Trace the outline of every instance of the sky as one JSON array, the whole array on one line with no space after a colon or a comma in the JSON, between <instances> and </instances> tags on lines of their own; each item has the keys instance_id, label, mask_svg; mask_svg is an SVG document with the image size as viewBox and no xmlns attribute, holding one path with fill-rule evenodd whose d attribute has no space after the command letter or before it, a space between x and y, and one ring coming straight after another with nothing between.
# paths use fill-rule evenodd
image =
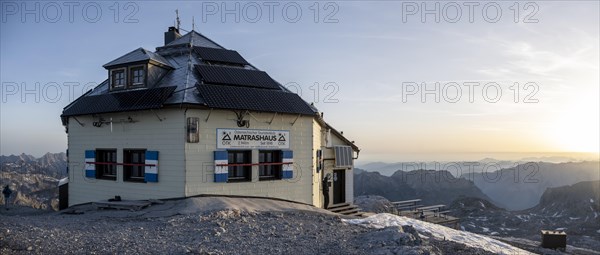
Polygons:
<instances>
[{"instance_id":1,"label":"sky","mask_svg":"<svg viewBox=\"0 0 600 255\"><path fill-rule=\"evenodd\" d=\"M163 45L163 34L175 21L175 10L178 9L182 30L194 29L227 48L236 50L256 67L266 71L275 79L317 106L324 113L325 119L361 148L360 160L393 162L415 160L474 160L486 157L505 158L535 155L566 155L575 152L590 152L597 158L600 145L600 52L600 8L599 1L469 2L419 1L274 2L252 1L159 1L135 2L98 1L84 2L2 1L0 27L0 155L27 153L35 155L66 150L67 137L59 117L63 107L83 93L107 78L108 74L102 65L138 47L152 50Z\"/></svg>"}]
</instances>

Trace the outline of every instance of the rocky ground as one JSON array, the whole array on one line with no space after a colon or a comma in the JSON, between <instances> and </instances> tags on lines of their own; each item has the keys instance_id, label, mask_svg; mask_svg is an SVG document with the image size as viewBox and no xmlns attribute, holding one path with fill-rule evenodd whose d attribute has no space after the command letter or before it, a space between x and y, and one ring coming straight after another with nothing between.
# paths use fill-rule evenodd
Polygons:
<instances>
[{"instance_id":1,"label":"rocky ground","mask_svg":"<svg viewBox=\"0 0 600 255\"><path fill-rule=\"evenodd\" d=\"M1 209L0 236L0 254L138 254L142 253L161 254L181 254L185 253L200 254L490 254L482 250L470 248L460 244L420 236L412 227L391 227L378 230L342 223L340 216L307 206L271 201L265 199L237 201L230 199L225 202L213 197L211 201L198 201L206 198L194 198L157 204L140 211L97 210L90 205L79 206L69 211L75 215L56 212L45 212L14 207L9 210ZM268 208L265 210L256 210L256 208ZM260 206L264 201L268 201L264 206Z\"/></svg>"},{"instance_id":2,"label":"rocky ground","mask_svg":"<svg viewBox=\"0 0 600 255\"><path fill-rule=\"evenodd\" d=\"M600 191L600 180L591 182L582 182L574 185L547 189L537 206L526 210L518 211L510 211L497 207L485 200L477 198L464 198L458 199L449 206L451 211L450 215L461 218L461 228L466 231L498 237L508 237L521 238L541 242L540 230L563 230L568 234L567 243L576 247L599 252L593 254L600 254ZM577 253L586 254L578 251Z\"/></svg>"}]
</instances>

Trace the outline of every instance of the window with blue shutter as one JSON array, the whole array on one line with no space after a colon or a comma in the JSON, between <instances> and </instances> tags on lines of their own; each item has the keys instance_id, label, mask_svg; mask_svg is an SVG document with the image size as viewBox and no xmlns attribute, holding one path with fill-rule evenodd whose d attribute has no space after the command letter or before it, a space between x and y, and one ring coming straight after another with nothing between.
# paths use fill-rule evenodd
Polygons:
<instances>
[{"instance_id":1,"label":"window with blue shutter","mask_svg":"<svg viewBox=\"0 0 600 255\"><path fill-rule=\"evenodd\" d=\"M214 151L214 182L227 182L228 180L228 166L222 166L228 164L228 152L226 151Z\"/></svg>"},{"instance_id":2,"label":"window with blue shutter","mask_svg":"<svg viewBox=\"0 0 600 255\"><path fill-rule=\"evenodd\" d=\"M144 178L146 182L158 182L158 158L159 152L157 151L146 151L145 154L145 165L146 163L144 174ZM151 165L153 166L148 166Z\"/></svg>"},{"instance_id":3,"label":"window with blue shutter","mask_svg":"<svg viewBox=\"0 0 600 255\"><path fill-rule=\"evenodd\" d=\"M289 150L286 150L282 151L282 163L284 163L282 167L283 168L282 175L282 179L289 179L293 178L293 151Z\"/></svg>"},{"instance_id":4,"label":"window with blue shutter","mask_svg":"<svg viewBox=\"0 0 600 255\"><path fill-rule=\"evenodd\" d=\"M88 178L96 178L96 173L95 164L93 164L96 160L95 154L95 150L86 150L85 153L85 163L86 161L85 168L85 176Z\"/></svg>"}]
</instances>

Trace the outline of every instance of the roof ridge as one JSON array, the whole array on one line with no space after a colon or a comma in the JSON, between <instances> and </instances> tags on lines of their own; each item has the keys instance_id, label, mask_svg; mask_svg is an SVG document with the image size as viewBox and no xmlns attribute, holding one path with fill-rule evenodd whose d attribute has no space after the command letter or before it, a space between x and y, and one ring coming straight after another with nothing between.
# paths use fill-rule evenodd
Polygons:
<instances>
[{"instance_id":1,"label":"roof ridge","mask_svg":"<svg viewBox=\"0 0 600 255\"><path fill-rule=\"evenodd\" d=\"M199 35L211 42L220 47L223 49L228 50L228 49L224 47L215 41L206 36L201 33L194 30L193 30L189 33L194 32Z\"/></svg>"}]
</instances>

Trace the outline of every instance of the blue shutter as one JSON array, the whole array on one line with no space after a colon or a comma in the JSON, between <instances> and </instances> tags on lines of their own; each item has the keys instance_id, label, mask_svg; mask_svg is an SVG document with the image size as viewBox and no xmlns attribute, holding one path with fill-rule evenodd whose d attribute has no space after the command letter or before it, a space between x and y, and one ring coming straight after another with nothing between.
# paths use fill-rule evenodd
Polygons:
<instances>
[{"instance_id":1,"label":"blue shutter","mask_svg":"<svg viewBox=\"0 0 600 255\"><path fill-rule=\"evenodd\" d=\"M150 164L155 166L145 166L145 172L144 177L146 182L158 182L158 156L159 152L157 151L146 151L145 154L145 164Z\"/></svg>"},{"instance_id":2,"label":"blue shutter","mask_svg":"<svg viewBox=\"0 0 600 255\"><path fill-rule=\"evenodd\" d=\"M285 150L283 151L282 152L282 162L285 163L291 163L289 164L283 164L282 169L282 179L289 179L293 178L293 151L289 150Z\"/></svg>"},{"instance_id":3,"label":"blue shutter","mask_svg":"<svg viewBox=\"0 0 600 255\"><path fill-rule=\"evenodd\" d=\"M215 163L214 172L214 182L227 182L228 180L228 166L219 166L217 165L228 164L228 155L227 151L214 151L214 165Z\"/></svg>"},{"instance_id":4,"label":"blue shutter","mask_svg":"<svg viewBox=\"0 0 600 255\"><path fill-rule=\"evenodd\" d=\"M85 176L88 178L96 178L96 173L95 164L87 164L90 163L95 162L95 150L86 150L85 153Z\"/></svg>"},{"instance_id":5,"label":"blue shutter","mask_svg":"<svg viewBox=\"0 0 600 255\"><path fill-rule=\"evenodd\" d=\"M319 173L322 169L323 171L323 159L322 154L323 156L323 151L319 149L319 150L316 151L316 156L317 160L316 167L316 172Z\"/></svg>"}]
</instances>

